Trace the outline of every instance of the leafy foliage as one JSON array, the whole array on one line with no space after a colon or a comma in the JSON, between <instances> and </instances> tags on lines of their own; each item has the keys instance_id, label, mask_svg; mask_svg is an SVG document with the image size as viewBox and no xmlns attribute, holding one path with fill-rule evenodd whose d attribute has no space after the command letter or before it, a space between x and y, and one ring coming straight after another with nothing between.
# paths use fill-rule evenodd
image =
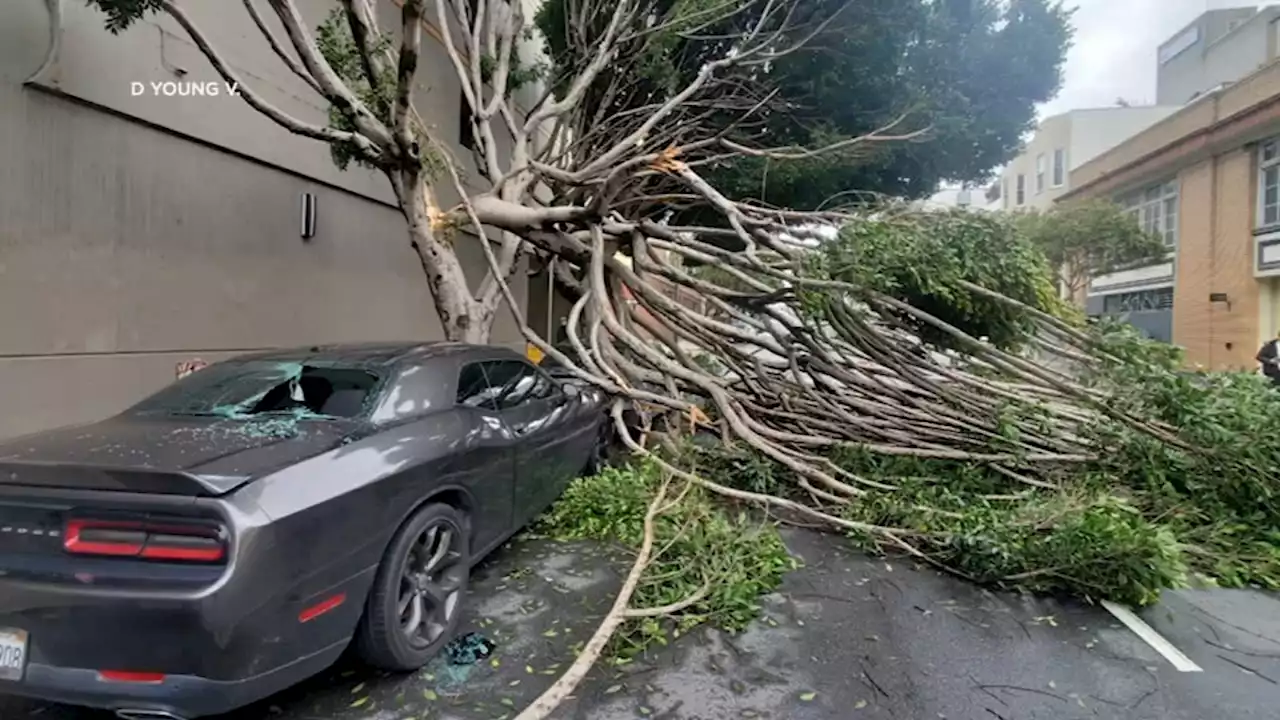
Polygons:
<instances>
[{"instance_id":1,"label":"leafy foliage","mask_svg":"<svg viewBox=\"0 0 1280 720\"><path fill-rule=\"evenodd\" d=\"M129 28L136 21L151 13L161 10L161 0L86 0L87 6L97 8L107 16L105 26L107 30L113 34L118 34Z\"/></svg>"},{"instance_id":2,"label":"leafy foliage","mask_svg":"<svg viewBox=\"0 0 1280 720\"><path fill-rule=\"evenodd\" d=\"M1142 337L1129 325L1106 320L1096 329L1101 365L1083 381L1110 394L1116 408L1181 428L1181 436L1194 450L1181 449L1113 421L1099 420L1095 432L1101 451L1093 462L1062 465L1055 478L1058 490L1042 490L1023 485L982 463L879 455L853 445L834 448L827 457L854 475L897 486L897 490L870 492L841 508L845 519L902 529L901 538L931 561L981 583L1036 592L1064 593L1141 605L1156 601L1161 591L1195 581L1231 587L1280 588L1280 395L1265 379L1249 373L1183 371L1179 350ZM776 494L794 494L795 478L787 468L738 445L700 448L700 472L739 489ZM877 534L851 533L863 548L891 552L901 548ZM1014 408L997 433L1008 436L1010 423L1030 407Z\"/></svg>"},{"instance_id":3,"label":"leafy foliage","mask_svg":"<svg viewBox=\"0 0 1280 720\"><path fill-rule=\"evenodd\" d=\"M898 492L881 494L847 507L847 518L875 524L908 528L921 534L914 545L936 561L980 582L1038 592L1073 592L1091 598L1102 598L1143 606L1156 600L1162 588L1182 585L1187 571L1173 533L1150 521L1124 499L1101 491L1076 491L1014 500L990 499L945 476L927 479L907 480ZM876 547L877 538L856 532L853 537L864 545Z\"/></svg>"},{"instance_id":4,"label":"leafy foliage","mask_svg":"<svg viewBox=\"0 0 1280 720\"><path fill-rule=\"evenodd\" d=\"M831 141L860 136L908 116L894 132L925 131L917 140L860 152L781 161L752 157L736 159L709 170L708 179L731 198L752 198L777 206L811 210L853 191L913 197L931 193L940 180L982 181L991 169L1011 157L1034 122L1034 105L1052 97L1060 85L1061 68L1070 39L1069 15L1058 0L872 0L850 3L840 0L800 0L793 12L794 27L779 44L795 41L828 22L803 50L774 60L754 83L781 91L756 122L735 127L730 137L751 144L820 146ZM629 55L634 92L589 98L590 105L606 104L611 115L651 103L692 78L706 62L730 51L732 35L758 21L764 5L703 0L653 0L636 20L662 29L640 33L645 42ZM558 71L568 74L586 60L577 54L590 45L573 39L600 37L610 17L603 12L575 23L573 0L548 0L537 18ZM708 135L740 120L737 112L709 118ZM713 21L710 26L689 33L692 25Z\"/></svg>"},{"instance_id":5,"label":"leafy foliage","mask_svg":"<svg viewBox=\"0 0 1280 720\"><path fill-rule=\"evenodd\" d=\"M742 630L758 613L757 598L779 586L783 573L795 566L774 526L753 521L744 515L735 515L697 488L688 488L674 508L656 519L654 558L642 578L631 603L636 607L655 607L675 603L710 585L710 594L672 620L630 619L615 637L615 652L627 658L654 644L663 644L701 623L711 623L731 631ZM643 534L643 522L647 507L660 483L660 473L652 463L639 463L629 466L608 468L596 476L576 480L534 529L564 540L583 539L616 541L630 547L639 547Z\"/></svg>"},{"instance_id":6,"label":"leafy foliage","mask_svg":"<svg viewBox=\"0 0 1280 720\"><path fill-rule=\"evenodd\" d=\"M1062 308L1043 257L1003 214L953 210L867 220L845 226L836 240L821 246L821 272L832 279L853 283L898 298L974 336L985 337L996 346L1013 347L1031 330L1030 319L1010 307L981 297L962 287L960 281L972 282L1046 312L1061 313ZM951 341L932 328L905 318L925 341L946 345Z\"/></svg>"},{"instance_id":7,"label":"leafy foliage","mask_svg":"<svg viewBox=\"0 0 1280 720\"><path fill-rule=\"evenodd\" d=\"M1093 277L1138 265L1164 261L1170 252L1160 237L1144 230L1121 207L1107 200L1092 200L1057 206L1046 212L1029 211L1016 216L1019 229L1045 256L1058 274L1059 281L1074 296L1084 289Z\"/></svg>"},{"instance_id":8,"label":"leafy foliage","mask_svg":"<svg viewBox=\"0 0 1280 720\"><path fill-rule=\"evenodd\" d=\"M397 79L396 68L390 63L384 63L381 74L376 83L372 82L362 63L359 50L352 34L345 10L341 7L334 7L318 27L316 39L317 49L339 77L379 120L391 125ZM331 157L339 169L344 170L353 162L366 167L372 167L353 144L335 143L330 145ZM328 113L330 127L345 132L354 132L357 128L348 111L331 104ZM371 53L387 58L393 44L387 35L372 38Z\"/></svg>"},{"instance_id":9,"label":"leafy foliage","mask_svg":"<svg viewBox=\"0 0 1280 720\"><path fill-rule=\"evenodd\" d=\"M1167 524L1186 545L1191 567L1204 576L1230 586L1251 584L1280 589L1280 393L1263 377L1247 372L1188 372L1181 369L1180 353L1141 337L1131 327L1117 323L1106 323L1102 328L1102 348L1111 359L1091 381L1114 395L1119 406L1180 428L1182 436L1198 453L1160 443L1131 431L1104 426L1098 428L1100 440L1116 447L1100 462L1101 470L1133 493L1145 512Z\"/></svg>"}]
</instances>

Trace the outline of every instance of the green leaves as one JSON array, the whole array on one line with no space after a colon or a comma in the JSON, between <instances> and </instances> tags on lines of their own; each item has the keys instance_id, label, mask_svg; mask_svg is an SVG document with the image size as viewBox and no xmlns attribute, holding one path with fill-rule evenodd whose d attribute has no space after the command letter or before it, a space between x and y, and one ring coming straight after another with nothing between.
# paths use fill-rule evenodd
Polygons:
<instances>
[{"instance_id":1,"label":"green leaves","mask_svg":"<svg viewBox=\"0 0 1280 720\"><path fill-rule=\"evenodd\" d=\"M631 603L636 607L654 607L674 603L694 594L709 583L711 592L676 618L645 618L628 620L615 639L614 652L628 658L653 645L662 645L705 621L731 631L741 630L758 615L758 598L780 585L783 573L795 566L774 526L733 514L698 488L691 488L673 509L658 517L655 528L655 548L665 548L651 562ZM539 522L537 530L562 539L614 540L630 547L639 547L643 534L643 520L647 506L658 486L659 470L650 463L640 462L624 468L610 467L595 477L577 479Z\"/></svg>"},{"instance_id":2,"label":"green leaves","mask_svg":"<svg viewBox=\"0 0 1280 720\"><path fill-rule=\"evenodd\" d=\"M980 297L961 286L961 281L971 282L1051 314L1060 314L1060 305L1045 258L1004 214L955 211L898 214L877 220L865 220L847 225L835 240L822 246L823 266L829 277L895 297L975 337L985 337L997 347L1015 348L1025 341L1032 326L1030 317L1012 307ZM945 346L953 345L954 340L930 326L905 316L902 320L927 342Z\"/></svg>"},{"instance_id":3,"label":"green leaves","mask_svg":"<svg viewBox=\"0 0 1280 720\"><path fill-rule=\"evenodd\" d=\"M741 69L739 83L725 84L722 97L698 98L725 110L704 119L700 137L732 128L730 138L752 145L821 147L893 125L887 134L902 135L916 130L927 131L909 141L864 143L834 154L784 161L746 156L703 169L709 180L732 199L755 199L771 206L810 209L860 202L868 194L916 197L931 193L942 179L979 182L1018 150L1022 136L1034 126L1034 106L1055 95L1069 40L1069 13L1055 0L936 2L932 0L803 0L788 8L789 27L779 28L778 48L799 42L821 24L825 27L799 52L782 54L762 69ZM710 0L653 0L638 7L630 41L608 73L589 93L585 107L602 109L601 117L619 116L684 87L708 61L722 57L738 34L764 20L766 34L781 23L781 15L763 19L771 5ZM564 0L547 0L537 18L557 70L571 74L588 60L611 15ZM751 122L738 125L743 109L777 89L778 93ZM627 93L609 93L604 85L625 76ZM755 96L741 96L742 86L758 90Z\"/></svg>"},{"instance_id":4,"label":"green leaves","mask_svg":"<svg viewBox=\"0 0 1280 720\"><path fill-rule=\"evenodd\" d=\"M105 26L107 30L113 34L118 34L128 28L136 21L151 13L161 10L161 0L86 0L87 6L97 8L107 16Z\"/></svg>"},{"instance_id":5,"label":"green leaves","mask_svg":"<svg viewBox=\"0 0 1280 720\"><path fill-rule=\"evenodd\" d=\"M1134 266L1162 262L1171 254L1159 236L1143 230L1132 215L1117 205L1105 200L1091 200L1057 206L1046 212L1023 212L1016 217L1019 230L1042 252L1073 294L1083 290L1091 278Z\"/></svg>"}]
</instances>

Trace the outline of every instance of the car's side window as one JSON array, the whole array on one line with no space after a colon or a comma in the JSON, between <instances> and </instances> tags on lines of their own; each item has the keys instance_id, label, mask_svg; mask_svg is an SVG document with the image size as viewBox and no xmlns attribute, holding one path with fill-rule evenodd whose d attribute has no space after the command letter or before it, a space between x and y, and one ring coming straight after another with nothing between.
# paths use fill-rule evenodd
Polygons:
<instances>
[{"instance_id":1,"label":"car's side window","mask_svg":"<svg viewBox=\"0 0 1280 720\"><path fill-rule=\"evenodd\" d=\"M485 370L491 385L495 390L494 399L499 409L510 409L526 403L553 397L557 389L553 381L543 372L523 361L504 361L487 362Z\"/></svg>"},{"instance_id":2,"label":"car's side window","mask_svg":"<svg viewBox=\"0 0 1280 720\"><path fill-rule=\"evenodd\" d=\"M473 363L463 367L459 375L456 401L460 406L492 410L498 409L495 397L498 393L499 388L490 385L485 372L484 363Z\"/></svg>"}]
</instances>

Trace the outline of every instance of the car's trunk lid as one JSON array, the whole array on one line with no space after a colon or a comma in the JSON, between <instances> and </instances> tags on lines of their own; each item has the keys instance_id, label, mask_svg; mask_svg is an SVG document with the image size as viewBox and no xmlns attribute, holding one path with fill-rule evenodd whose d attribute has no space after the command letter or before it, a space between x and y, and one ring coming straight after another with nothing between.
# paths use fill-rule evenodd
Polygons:
<instances>
[{"instance_id":1,"label":"car's trunk lid","mask_svg":"<svg viewBox=\"0 0 1280 720\"><path fill-rule=\"evenodd\" d=\"M224 495L259 476L336 447L355 427L351 421L284 414L271 414L243 418L123 415L93 424L49 431L0 443L0 484L210 496Z\"/></svg>"}]
</instances>

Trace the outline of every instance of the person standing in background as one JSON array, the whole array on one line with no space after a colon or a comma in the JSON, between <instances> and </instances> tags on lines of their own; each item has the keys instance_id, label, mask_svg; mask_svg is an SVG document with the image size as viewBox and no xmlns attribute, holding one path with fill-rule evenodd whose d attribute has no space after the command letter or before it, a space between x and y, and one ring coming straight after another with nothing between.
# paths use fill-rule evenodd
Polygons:
<instances>
[{"instance_id":1,"label":"person standing in background","mask_svg":"<svg viewBox=\"0 0 1280 720\"><path fill-rule=\"evenodd\" d=\"M1269 378L1274 385L1280 386L1280 334L1262 345L1255 358L1260 363L1263 374Z\"/></svg>"}]
</instances>

